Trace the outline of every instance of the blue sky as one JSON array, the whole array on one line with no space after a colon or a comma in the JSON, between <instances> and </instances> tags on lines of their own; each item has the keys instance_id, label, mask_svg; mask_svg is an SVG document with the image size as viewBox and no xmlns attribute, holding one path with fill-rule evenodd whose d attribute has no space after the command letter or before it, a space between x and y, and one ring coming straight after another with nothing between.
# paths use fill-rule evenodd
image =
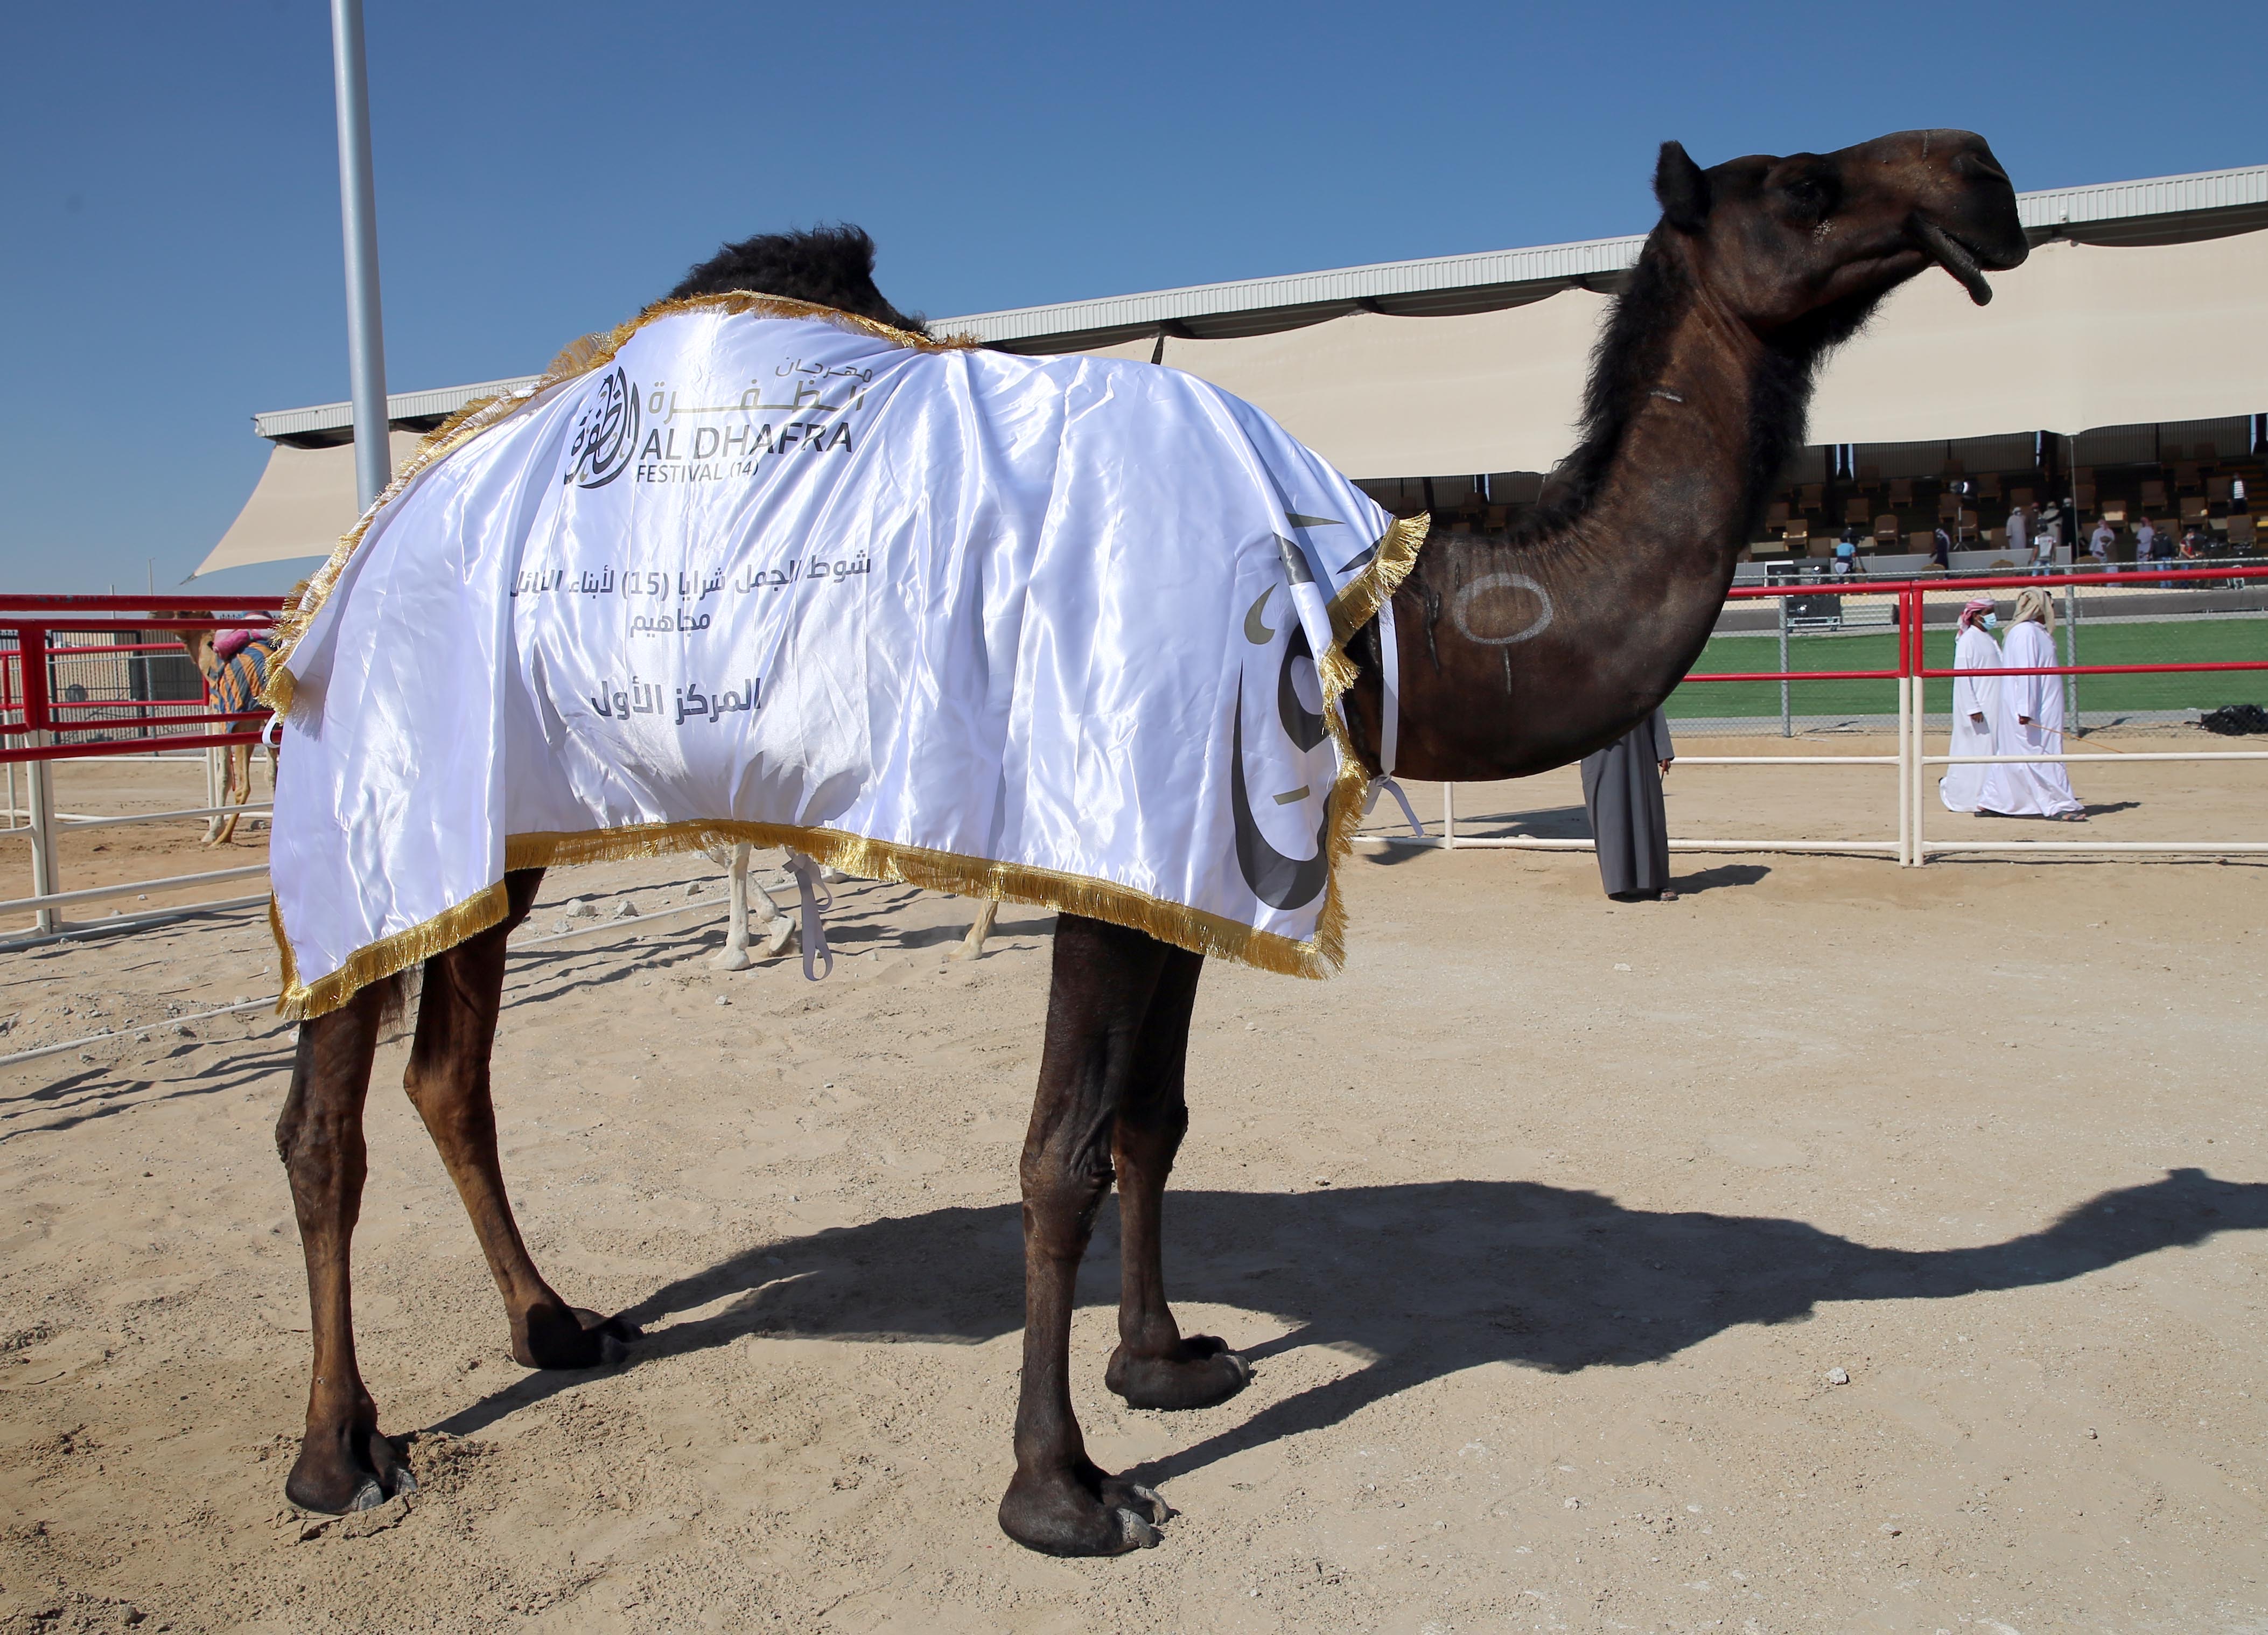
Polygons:
<instances>
[{"instance_id":1,"label":"blue sky","mask_svg":"<svg viewBox=\"0 0 2268 1635\"><path fill-rule=\"evenodd\" d=\"M2257 95L2268 7L2199 0L2161 13L2106 5L1491 4L658 5L571 0L367 0L389 387L397 391L533 372L570 338L629 315L725 237L827 218L860 222L880 240L884 292L931 316L1226 278L1644 230L1653 147L1675 136L1705 166L1743 152L1830 149L1896 129L1957 125L1984 131L2023 189L2262 162L2268 149ZM328 10L319 0L17 8L0 76L0 293L13 328L0 409L0 589L92 591L180 581L231 521L265 461L250 414L347 395Z\"/></svg>"}]
</instances>

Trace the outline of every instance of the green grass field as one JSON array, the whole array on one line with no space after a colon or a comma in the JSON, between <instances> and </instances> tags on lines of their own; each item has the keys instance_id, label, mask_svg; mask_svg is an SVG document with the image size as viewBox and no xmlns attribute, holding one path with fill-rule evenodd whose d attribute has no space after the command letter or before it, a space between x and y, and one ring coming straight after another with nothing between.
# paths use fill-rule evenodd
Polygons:
<instances>
[{"instance_id":1,"label":"green grass field","mask_svg":"<svg viewBox=\"0 0 2268 1635\"><path fill-rule=\"evenodd\" d=\"M2079 665L2268 660L2268 617L2080 625L2076 657ZM2268 703L2268 671L2080 677L2079 703L2085 716L2134 711L2210 710L2237 702ZM1790 633L1788 666L1793 672L1893 668L1897 661L1897 637L1887 631L1848 636ZM1780 684L1774 682L1686 683L1675 691L1665 708L1672 718L1778 716ZM1888 681L1798 681L1791 684L1791 708L1798 715L1894 715L1896 684ZM1713 637L1694 667L1696 673L1771 671L1779 666L1776 635ZM1955 637L1951 630L1931 630L1926 636L1926 661L1932 667L1950 666ZM1952 681L1938 680L1926 682L1926 708L1935 715L1950 711ZM2058 655L2063 652L2060 626L2055 635Z\"/></svg>"}]
</instances>

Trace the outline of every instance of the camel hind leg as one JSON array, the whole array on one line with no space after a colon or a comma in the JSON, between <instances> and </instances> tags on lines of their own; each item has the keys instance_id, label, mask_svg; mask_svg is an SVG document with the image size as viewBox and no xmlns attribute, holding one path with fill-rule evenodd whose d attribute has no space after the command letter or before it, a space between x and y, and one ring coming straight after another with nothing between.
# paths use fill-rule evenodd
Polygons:
<instances>
[{"instance_id":1,"label":"camel hind leg","mask_svg":"<svg viewBox=\"0 0 2268 1635\"><path fill-rule=\"evenodd\" d=\"M330 1513L369 1508L416 1484L379 1429L376 1406L359 1375L351 1315L350 1245L367 1171L362 1116L386 994L382 985L364 989L342 1008L301 1025L291 1087L275 1133L278 1152L286 1167L306 1260L310 1300L313 1373L302 1447L284 1486L288 1499L303 1509Z\"/></svg>"},{"instance_id":2,"label":"camel hind leg","mask_svg":"<svg viewBox=\"0 0 2268 1635\"><path fill-rule=\"evenodd\" d=\"M1168 1513L1158 1495L1101 1469L1087 1456L1069 1389L1068 1343L1076 1276L1101 1200L1113 1181L1112 1152L1123 1112L1143 1099L1156 1053L1145 1048L1147 1019L1166 988L1166 1014L1182 1007L1166 972L1175 951L1138 932L1065 913L1057 920L1051 988L1038 1088L1020 1162L1026 1264L1027 1312L1020 1392L1014 1432L1015 1474L998 1511L1003 1531L1031 1549L1059 1556L1109 1555L1160 1542L1156 1527Z\"/></svg>"},{"instance_id":3,"label":"camel hind leg","mask_svg":"<svg viewBox=\"0 0 2268 1635\"><path fill-rule=\"evenodd\" d=\"M507 1311L514 1359L529 1367L587 1368L620 1357L622 1344L637 1336L628 1325L566 1304L538 1271L518 1229L501 1172L490 1086L490 1059L501 997L508 934L532 908L542 872L531 870L507 874L508 911L504 921L427 961L405 1089L432 1138L465 1206Z\"/></svg>"},{"instance_id":4,"label":"camel hind leg","mask_svg":"<svg viewBox=\"0 0 2268 1635\"><path fill-rule=\"evenodd\" d=\"M1167 1182L1189 1122L1184 1082L1188 1035L1204 956L1177 948L1169 952L1135 1050L1128 1093L1119 1109L1112 1139L1120 1204L1122 1266L1120 1342L1106 1370L1106 1386L1135 1408L1164 1410L1192 1409L1214 1405L1241 1390L1252 1376L1248 1362L1215 1337L1182 1337L1166 1298L1162 1266L1162 1201Z\"/></svg>"}]
</instances>

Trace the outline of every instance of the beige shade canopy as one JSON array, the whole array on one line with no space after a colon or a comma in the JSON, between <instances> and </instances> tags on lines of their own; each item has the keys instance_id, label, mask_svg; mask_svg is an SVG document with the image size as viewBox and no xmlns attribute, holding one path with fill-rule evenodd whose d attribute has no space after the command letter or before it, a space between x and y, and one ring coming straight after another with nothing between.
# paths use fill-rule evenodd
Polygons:
<instances>
[{"instance_id":1,"label":"beige shade canopy","mask_svg":"<svg viewBox=\"0 0 2268 1635\"><path fill-rule=\"evenodd\" d=\"M1824 365L1806 435L1812 444L1947 439L2043 430L2066 434L2097 427L2258 413L2268 405L2268 231L2146 248L2048 243L2021 269L1992 276L1996 299L1980 310L1949 276L1928 271L1894 294L1862 334ZM1164 359L1256 404L1347 475L1359 478L1548 470L1571 450L1588 357L1609 301L1573 289L1530 305L1469 317L1403 318L1360 313L1307 328L1233 341L1166 340Z\"/></svg>"},{"instance_id":2,"label":"beige shade canopy","mask_svg":"<svg viewBox=\"0 0 2268 1635\"><path fill-rule=\"evenodd\" d=\"M225 569L328 555L359 517L353 446L350 443L314 450L276 445L256 487L232 525L190 578ZM390 434L392 464L397 470L423 440L417 433L396 431Z\"/></svg>"},{"instance_id":3,"label":"beige shade canopy","mask_svg":"<svg viewBox=\"0 0 2268 1635\"><path fill-rule=\"evenodd\" d=\"M1861 335L1827 360L1808 420L1808 443L1891 443L2255 415L2268 408L2268 230L2152 247L2047 243L2015 270L1992 276L1996 299L1980 310L1951 278L1929 270L1895 293ZM1403 317L1361 312L1312 326L1241 339L1163 341L1163 360L1253 402L1350 477L1382 478L1548 471L1572 449L1588 359L1610 300L1580 288L1521 306L1469 316ZM357 516L352 447L276 447L253 497L196 572L327 554ZM1147 362L1159 344L1148 335L1092 350L1089 355ZM397 431L391 440L397 468L420 440Z\"/></svg>"},{"instance_id":4,"label":"beige shade canopy","mask_svg":"<svg viewBox=\"0 0 2268 1635\"><path fill-rule=\"evenodd\" d=\"M1249 338L1209 341L1167 339L1163 360L1255 403L1344 474L1356 478L1547 469L1571 448L1588 355L1608 299L1585 291L1571 289L1528 305L1485 313L1443 317L1405 317L1359 313L1307 328Z\"/></svg>"},{"instance_id":5,"label":"beige shade canopy","mask_svg":"<svg viewBox=\"0 0 2268 1635\"><path fill-rule=\"evenodd\" d=\"M1949 277L1926 273L1893 295L1864 333L1833 357L1823 372L1811 416L1811 442L1883 442L1963 438L2035 430L2072 434L2097 427L2257 414L2268 407L2268 231L2195 242L2137 248L2053 242L2038 247L2021 269L1991 276L1996 298L1980 311Z\"/></svg>"}]
</instances>

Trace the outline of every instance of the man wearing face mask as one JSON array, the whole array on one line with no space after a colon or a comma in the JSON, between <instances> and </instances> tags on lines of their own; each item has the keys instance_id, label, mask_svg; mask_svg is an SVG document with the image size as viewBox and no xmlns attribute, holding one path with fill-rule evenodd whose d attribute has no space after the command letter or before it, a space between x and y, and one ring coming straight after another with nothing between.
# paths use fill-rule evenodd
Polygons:
<instances>
[{"instance_id":1,"label":"man wearing face mask","mask_svg":"<svg viewBox=\"0 0 2268 1635\"><path fill-rule=\"evenodd\" d=\"M1992 755L1992 720L1999 683L1992 674L1955 676L1949 755L1957 756ZM1987 598L1968 601L1960 614L1954 668L1962 671L1997 670L2001 662L2001 652L1991 632L1998 624L1995 603ZM1948 810L1972 814L1977 809L1989 766L1971 764L1950 766L1940 782L1940 798Z\"/></svg>"}]
</instances>

